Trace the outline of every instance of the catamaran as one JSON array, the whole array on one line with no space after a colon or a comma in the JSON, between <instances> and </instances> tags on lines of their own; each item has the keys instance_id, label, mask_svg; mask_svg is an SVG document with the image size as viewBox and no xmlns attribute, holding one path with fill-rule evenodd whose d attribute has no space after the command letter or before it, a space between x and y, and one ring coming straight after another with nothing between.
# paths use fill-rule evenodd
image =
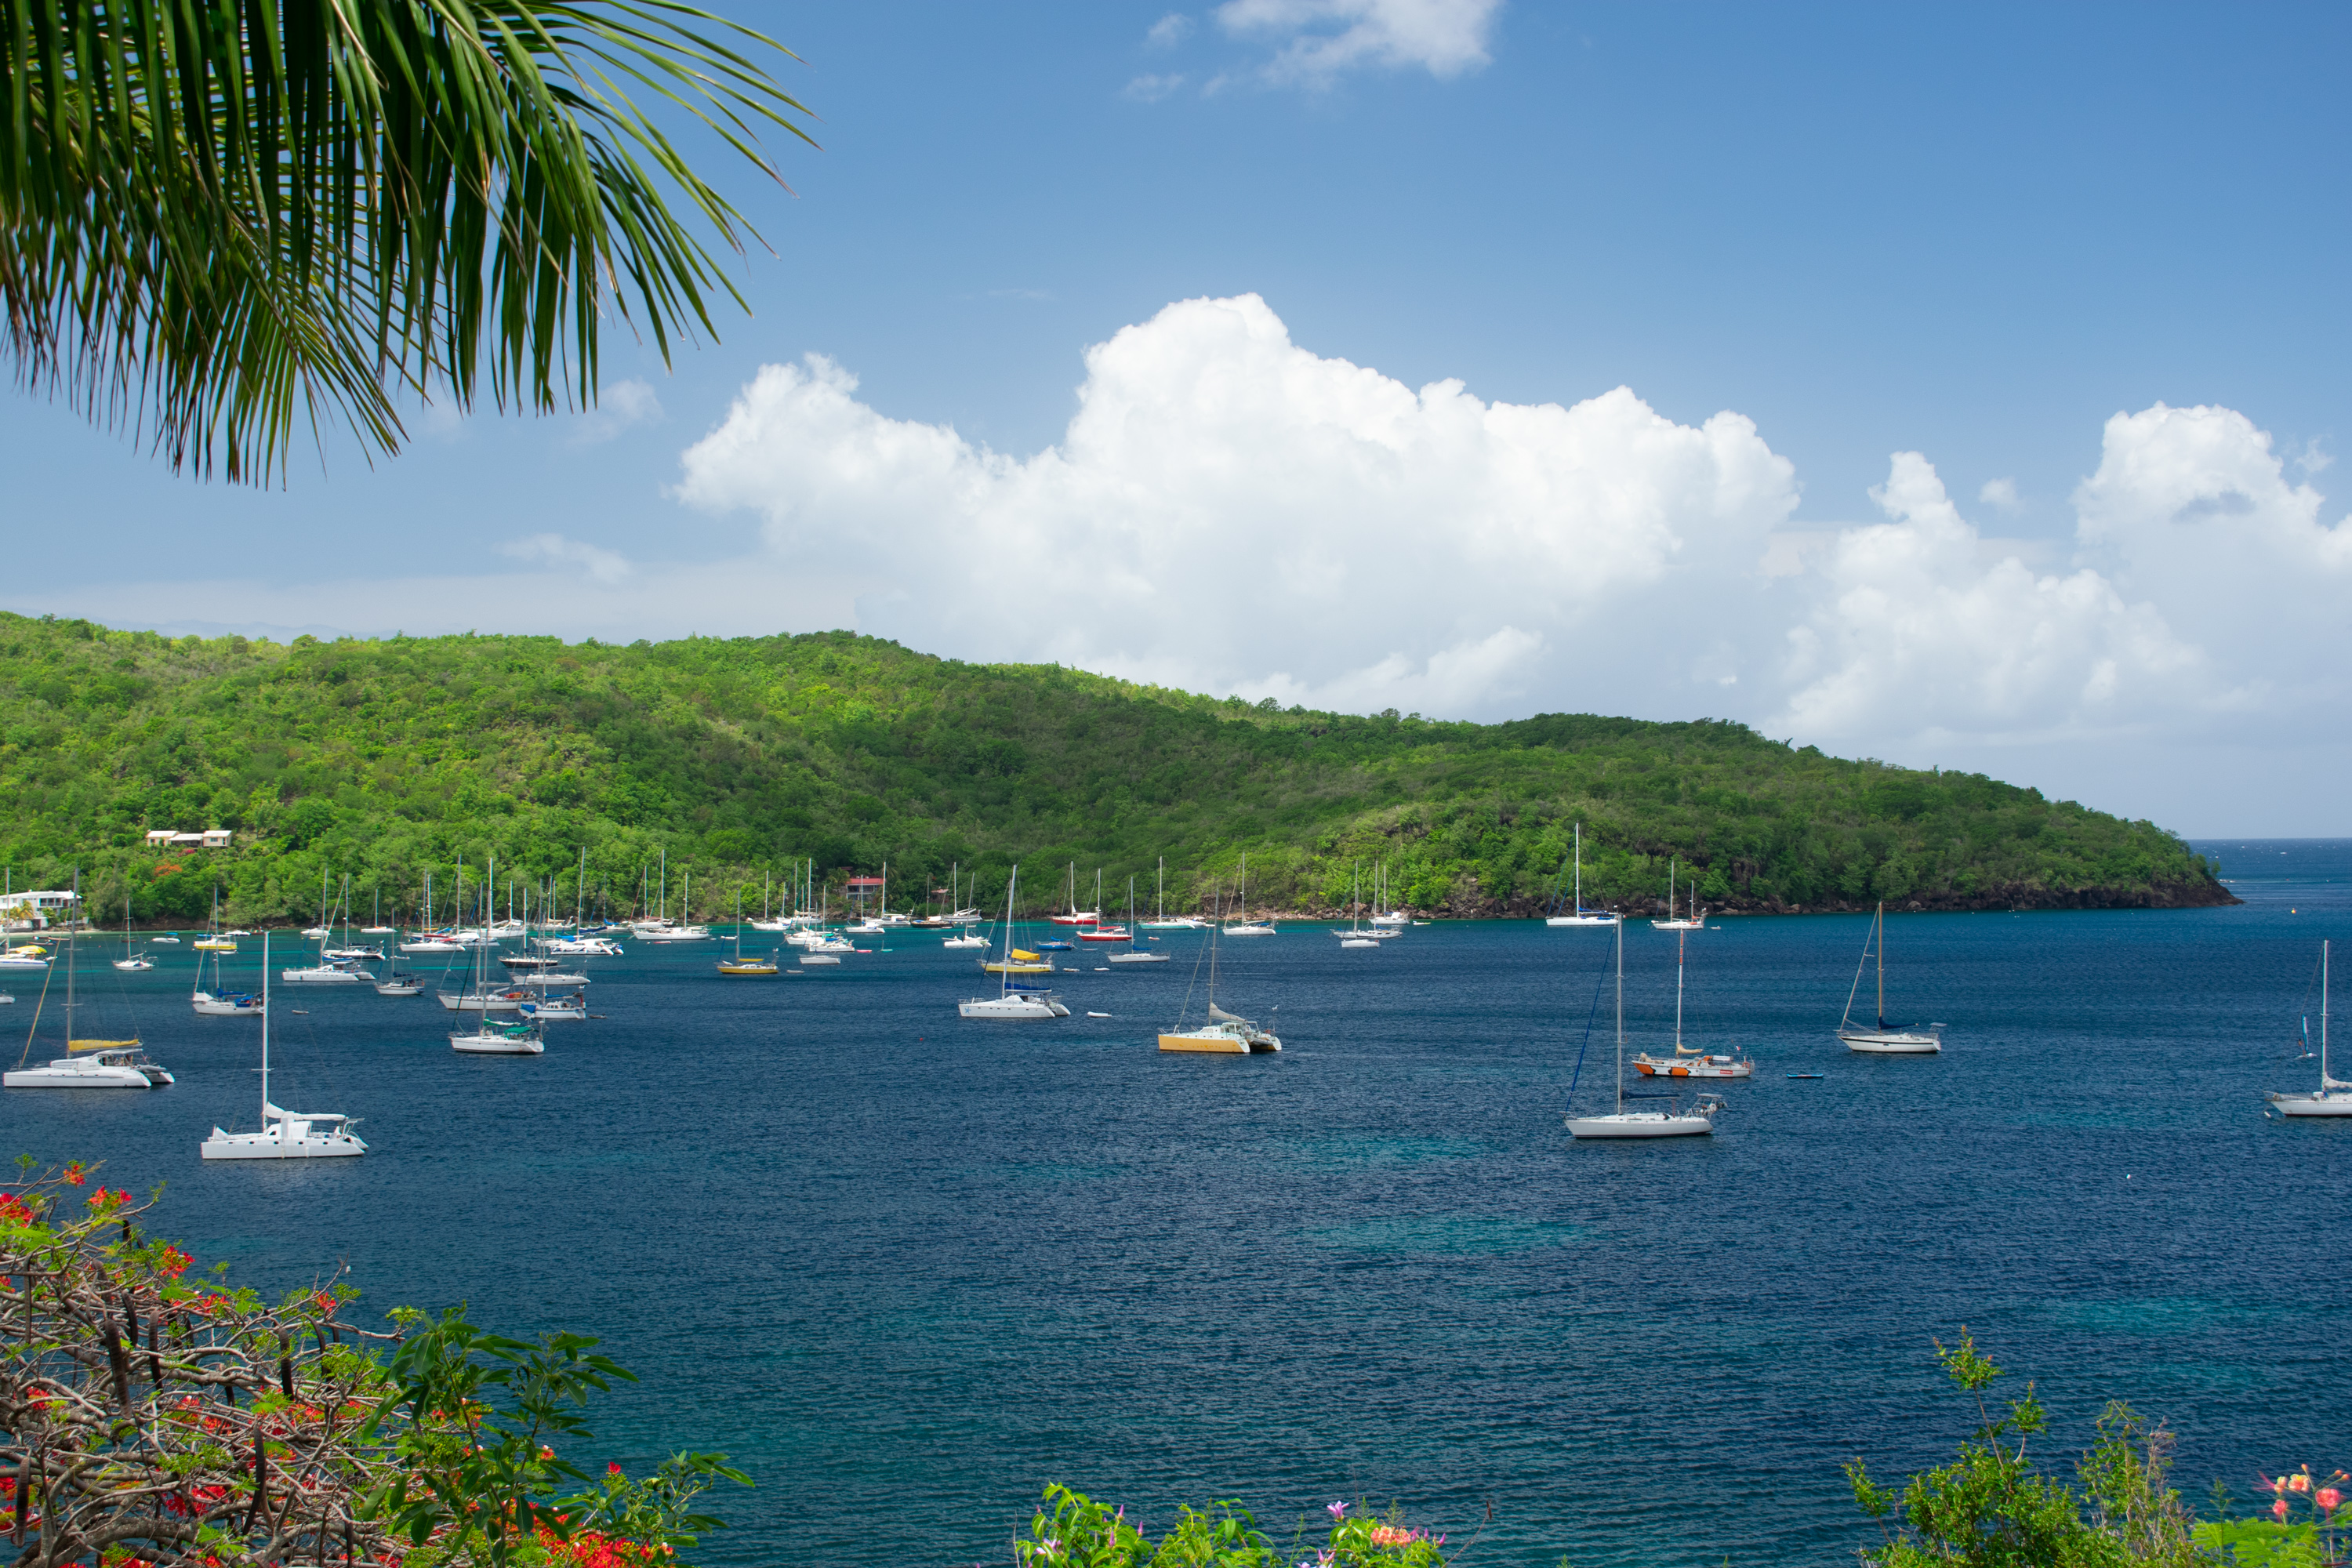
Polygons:
<instances>
[{"instance_id":1,"label":"catamaran","mask_svg":"<svg viewBox=\"0 0 2352 1568\"><path fill-rule=\"evenodd\" d=\"M1616 1057L1615 1109L1610 1113L1585 1117L1569 1116L1563 1119L1572 1139L1588 1141L1639 1139L1711 1135L1715 1118L1725 1107L1720 1097L1707 1092L1697 1095L1691 1111L1681 1111L1676 1096L1659 1094L1627 1095L1624 1089L1623 929L1621 922L1616 933ZM1625 1110L1627 1099L1667 1100L1665 1110Z\"/></svg>"},{"instance_id":2,"label":"catamaran","mask_svg":"<svg viewBox=\"0 0 2352 1568\"><path fill-rule=\"evenodd\" d=\"M1613 912L1585 910L1580 901L1580 821L1574 826L1572 913L1549 915L1546 922L1549 927L1612 926L1621 923L1622 916Z\"/></svg>"},{"instance_id":3,"label":"catamaran","mask_svg":"<svg viewBox=\"0 0 2352 1568\"><path fill-rule=\"evenodd\" d=\"M2334 1079L2329 1073L2328 1043L2328 969L2330 942L2324 941L2321 965L2321 1017L2318 1088L2314 1093L2299 1094L2271 1092L2266 1099L2282 1117L2352 1117L2352 1082Z\"/></svg>"},{"instance_id":4,"label":"catamaran","mask_svg":"<svg viewBox=\"0 0 2352 1568\"><path fill-rule=\"evenodd\" d=\"M1864 1054L1929 1055L1940 1053L1942 1024L1931 1023L1924 1032L1890 1026L1885 1019L1884 942L1884 902L1878 904L1837 1036L1853 1052ZM1875 1028L1865 1029L1852 1026L1851 1014L1864 968L1869 964L1874 952L1877 959L1877 1009Z\"/></svg>"},{"instance_id":5,"label":"catamaran","mask_svg":"<svg viewBox=\"0 0 2352 1568\"><path fill-rule=\"evenodd\" d=\"M1175 1026L1158 1035L1158 1051L1175 1054L1276 1054L1283 1048L1279 1037L1249 1019L1223 1011L1215 1003L1218 961L1218 926L1212 921L1205 956L1208 966L1206 1023L1190 1029L1183 1027L1183 1006L1189 1006L1190 986Z\"/></svg>"},{"instance_id":6,"label":"catamaran","mask_svg":"<svg viewBox=\"0 0 2352 1568\"><path fill-rule=\"evenodd\" d=\"M77 1012L73 924L69 922L66 956L67 987L63 1032L66 1037L67 1055L36 1067L27 1060L40 1017L37 1010L17 1068L0 1075L0 1087L10 1089L77 1088L158 1088L175 1081L169 1072L145 1056L141 1040L77 1039L71 1037ZM77 872L74 900L79 904L79 877Z\"/></svg>"},{"instance_id":7,"label":"catamaran","mask_svg":"<svg viewBox=\"0 0 2352 1568\"><path fill-rule=\"evenodd\" d=\"M1012 977L1016 971L1013 961L1018 955L1013 946L1014 901L1018 868L1016 863L1008 880L1005 922L1006 962L996 969L1002 978L998 996L967 999L958 1004L959 1016L969 1019L1019 1020L1045 1020L1068 1016L1068 1009L1050 990L1017 985Z\"/></svg>"}]
</instances>

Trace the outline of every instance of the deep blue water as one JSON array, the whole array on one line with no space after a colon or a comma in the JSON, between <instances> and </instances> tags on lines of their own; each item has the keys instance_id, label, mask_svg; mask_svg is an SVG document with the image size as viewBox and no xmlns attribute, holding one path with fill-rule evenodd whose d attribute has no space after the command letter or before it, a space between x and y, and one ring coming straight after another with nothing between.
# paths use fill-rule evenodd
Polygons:
<instances>
[{"instance_id":1,"label":"deep blue water","mask_svg":"<svg viewBox=\"0 0 2352 1568\"><path fill-rule=\"evenodd\" d=\"M2352 1166L2352 1127L2265 1121L2261 1091L2314 1080L2295 1037L2321 937L2352 935L2352 843L2213 843L2245 907L2212 910L1892 916L1890 1013L1950 1026L1940 1059L1852 1059L1832 1040L1866 925L1861 918L1730 919L1691 941L1690 1029L1759 1059L1714 1137L1654 1146L1572 1145L1559 1121L1609 934L1512 923L1422 927L1381 952L1346 951L1314 929L1224 945L1226 1005L1275 1022L1288 1047L1278 1058L1160 1058L1150 1038L1192 976L1186 936L1169 965L1066 977L1074 1018L1051 1025L962 1024L950 1004L980 988L970 958L922 939L778 982L718 980L711 949L636 949L594 972L596 1021L558 1026L541 1060L460 1060L435 1003L281 987L275 1049L278 1103L362 1114L369 1157L288 1168L201 1164L196 1145L214 1121L253 1124L255 1024L189 1014L189 949L126 984L99 968L87 1034L133 1022L181 1082L152 1095L6 1094L5 1152L103 1159L116 1185L169 1184L155 1226L268 1289L348 1266L373 1305L466 1301L490 1325L593 1331L646 1379L603 1411L601 1435L625 1459L685 1446L727 1449L757 1478L705 1560L913 1564L996 1561L1041 1482L1064 1479L1160 1521L1179 1500L1238 1495L1286 1527L1335 1497L1389 1499L1457 1538L1493 1503L1485 1562L1536 1564L1829 1563L1867 1538L1838 1470L1856 1452L1891 1476L1945 1456L1966 1424L1931 1355L1964 1324L2059 1416L2046 1452L2079 1450L2100 1403L2126 1397L2179 1431L2183 1489L2352 1456L2352 1409L2332 1345L2352 1299L2336 1237ZM1674 937L1629 928L1627 996L1637 1045L1672 1026ZM1606 1006L1583 1071L1587 1101L1607 1094ZM37 989L15 977L14 1028Z\"/></svg>"}]
</instances>

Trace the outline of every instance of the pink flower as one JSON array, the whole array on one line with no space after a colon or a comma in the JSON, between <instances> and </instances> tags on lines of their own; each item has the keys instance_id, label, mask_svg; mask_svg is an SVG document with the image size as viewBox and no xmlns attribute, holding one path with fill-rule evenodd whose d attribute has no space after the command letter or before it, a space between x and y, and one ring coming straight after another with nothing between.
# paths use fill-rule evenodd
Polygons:
<instances>
[{"instance_id":1,"label":"pink flower","mask_svg":"<svg viewBox=\"0 0 2352 1568\"><path fill-rule=\"evenodd\" d=\"M2283 1521L2287 1518L2289 1511L2289 1505L2284 1499L2281 1498L2273 1503L2272 1510L2276 1518Z\"/></svg>"},{"instance_id":2,"label":"pink flower","mask_svg":"<svg viewBox=\"0 0 2352 1568\"><path fill-rule=\"evenodd\" d=\"M2311 1489L2312 1480L2306 1468L2287 1479L2288 1489L2299 1493L2307 1492Z\"/></svg>"},{"instance_id":3,"label":"pink flower","mask_svg":"<svg viewBox=\"0 0 2352 1568\"><path fill-rule=\"evenodd\" d=\"M2342 1495L2338 1489L2333 1487L2320 1489L2315 1495L2314 1501L2323 1510L2332 1511L2338 1507L2342 1500Z\"/></svg>"},{"instance_id":4,"label":"pink flower","mask_svg":"<svg viewBox=\"0 0 2352 1568\"><path fill-rule=\"evenodd\" d=\"M1327 1511L1330 1513L1336 1521L1344 1518L1348 1505L1344 1500L1336 1500L1327 1506Z\"/></svg>"}]
</instances>

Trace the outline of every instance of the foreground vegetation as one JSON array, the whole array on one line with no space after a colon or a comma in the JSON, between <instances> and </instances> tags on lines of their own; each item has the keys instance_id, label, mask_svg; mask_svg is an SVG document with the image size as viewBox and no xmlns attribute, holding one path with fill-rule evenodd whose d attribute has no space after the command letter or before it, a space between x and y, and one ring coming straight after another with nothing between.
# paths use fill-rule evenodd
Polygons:
<instances>
[{"instance_id":1,"label":"foreground vegetation","mask_svg":"<svg viewBox=\"0 0 2352 1568\"><path fill-rule=\"evenodd\" d=\"M1147 903L1164 857L1171 908L1227 897L1246 852L1251 904L1314 913L1343 908L1355 873L1385 868L1391 903L1452 916L1538 913L1558 894L1574 822L1584 823L1586 903L1641 910L1664 899L1671 861L1717 909L2074 907L2230 902L2209 865L2169 833L1983 777L1834 759L1724 721L1663 723L1565 714L1490 725L1287 710L1127 683L1055 667L961 665L849 634L614 646L512 637L269 642L182 637L0 615L0 856L16 887L59 885L79 865L100 919L200 920L217 888L239 921L312 913L322 873L352 875L359 908L407 909L429 868L446 893L457 855L538 880L558 900L626 908L665 853L673 900L690 873L698 914L722 914L807 859L820 880L890 867L896 904L977 868L987 903L1017 859L1029 893L1051 902L1071 861L1118 907L1130 875ZM145 829L236 828L229 851L151 852Z\"/></svg>"},{"instance_id":2,"label":"foreground vegetation","mask_svg":"<svg viewBox=\"0 0 2352 1568\"><path fill-rule=\"evenodd\" d=\"M19 1568L96 1563L105 1568L368 1562L438 1568L663 1568L718 1521L695 1510L696 1499L719 1479L743 1480L719 1455L679 1454L649 1477L631 1479L616 1464L593 1479L564 1456L591 1440L581 1407L627 1373L594 1352L594 1340L560 1332L530 1344L483 1333L457 1308L438 1317L395 1311L394 1334L366 1331L344 1316L349 1289L309 1288L271 1304L250 1291L188 1280L189 1255L137 1229L146 1205L74 1164L28 1178L0 1198L0 1277L10 1281L0 1325L0 1498Z\"/></svg>"}]
</instances>

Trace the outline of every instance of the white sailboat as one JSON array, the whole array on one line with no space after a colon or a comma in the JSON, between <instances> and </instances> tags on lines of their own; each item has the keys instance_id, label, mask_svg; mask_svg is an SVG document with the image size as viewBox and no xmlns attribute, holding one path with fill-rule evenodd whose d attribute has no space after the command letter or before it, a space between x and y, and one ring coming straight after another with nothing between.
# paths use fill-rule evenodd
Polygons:
<instances>
[{"instance_id":1,"label":"white sailboat","mask_svg":"<svg viewBox=\"0 0 2352 1568\"><path fill-rule=\"evenodd\" d=\"M1672 1056L1655 1057L1644 1051L1633 1058L1635 1068L1644 1077L1724 1079L1746 1079L1753 1076L1754 1061L1727 1053L1709 1053L1684 1044L1684 1001L1687 933L1678 934L1677 976L1675 1048Z\"/></svg>"},{"instance_id":2,"label":"white sailboat","mask_svg":"<svg viewBox=\"0 0 2352 1568\"><path fill-rule=\"evenodd\" d=\"M1930 1024L1926 1032L1890 1026L1885 1020L1884 942L1884 901L1877 908L1837 1035L1852 1052L1865 1054L1905 1055L1939 1055L1941 1024ZM1875 1028L1860 1028L1851 1025L1851 1013L1864 969L1870 962L1874 952L1877 958L1877 1006Z\"/></svg>"},{"instance_id":3,"label":"white sailboat","mask_svg":"<svg viewBox=\"0 0 2352 1568\"><path fill-rule=\"evenodd\" d=\"M2266 1099L2282 1117L2352 1117L2352 1082L2334 1079L2329 1073L2328 1041L2328 972L2330 943L2324 940L2321 970L2321 994L2322 1000L2319 1063L2320 1079L2317 1089L2310 1094L2270 1093Z\"/></svg>"},{"instance_id":4,"label":"white sailboat","mask_svg":"<svg viewBox=\"0 0 2352 1568\"><path fill-rule=\"evenodd\" d=\"M1018 868L1016 863L1008 880L1005 922L1006 957L1000 970L1000 992L997 996L968 999L958 1004L959 1016L962 1018L1007 1021L1046 1020L1068 1016L1068 1009L1048 990L1016 985L1013 975L1015 970L1013 910Z\"/></svg>"},{"instance_id":5,"label":"white sailboat","mask_svg":"<svg viewBox=\"0 0 2352 1568\"><path fill-rule=\"evenodd\" d=\"M1168 916L1164 910L1165 856L1160 858L1155 897L1155 914L1153 919L1140 922L1142 930L1185 930L1201 929L1205 923L1194 916Z\"/></svg>"},{"instance_id":6,"label":"white sailboat","mask_svg":"<svg viewBox=\"0 0 2352 1568\"><path fill-rule=\"evenodd\" d=\"M1068 908L1066 912L1050 916L1051 924L1070 926L1093 925L1099 923L1099 910L1078 910L1075 897L1075 861L1068 868Z\"/></svg>"},{"instance_id":7,"label":"white sailboat","mask_svg":"<svg viewBox=\"0 0 2352 1568\"><path fill-rule=\"evenodd\" d=\"M730 958L720 961L716 967L719 975L732 977L776 977L780 972L778 963L772 953L764 960L756 954L747 960L742 952L741 889L739 885L733 953ZM546 1016L544 1004L537 1010L541 1016ZM584 1003L580 1016L584 1017Z\"/></svg>"},{"instance_id":8,"label":"white sailboat","mask_svg":"<svg viewBox=\"0 0 2352 1568\"><path fill-rule=\"evenodd\" d=\"M968 910L961 906L960 865L951 868L950 905L955 906L947 921L956 932L941 940L941 948L951 950L986 950L992 945L990 938L972 929L978 922L977 910ZM970 921L964 918L969 912L973 917ZM976 871L974 885L975 895L978 879Z\"/></svg>"},{"instance_id":9,"label":"white sailboat","mask_svg":"<svg viewBox=\"0 0 2352 1568\"><path fill-rule=\"evenodd\" d=\"M1169 962L1168 955L1149 951L1142 946L1141 926L1136 920L1134 879L1130 876L1129 892L1129 917L1126 937L1129 945L1126 951L1109 953L1108 963L1117 964L1160 963Z\"/></svg>"},{"instance_id":10,"label":"white sailboat","mask_svg":"<svg viewBox=\"0 0 2352 1568\"><path fill-rule=\"evenodd\" d=\"M126 890L125 899L125 946L123 958L114 961L113 967L124 971L148 971L153 968L152 961L142 953L135 952L132 945L131 900Z\"/></svg>"},{"instance_id":11,"label":"white sailboat","mask_svg":"<svg viewBox=\"0 0 2352 1568\"><path fill-rule=\"evenodd\" d=\"M1696 883L1691 886L1692 901L1689 916L1679 919L1675 918L1675 889L1676 861L1670 858L1669 910L1665 920L1652 920L1653 929L1679 931L1704 930L1704 917L1697 908Z\"/></svg>"},{"instance_id":12,"label":"white sailboat","mask_svg":"<svg viewBox=\"0 0 2352 1568\"><path fill-rule=\"evenodd\" d=\"M73 1039L72 1036L77 1010L74 947L68 946L66 952L67 987L64 1031L68 1055L36 1067L27 1060L40 1016L37 1009L23 1057L16 1068L0 1075L0 1089L80 1088L142 1089L165 1086L174 1081L170 1073L146 1057L139 1040ZM79 903L79 880L77 872L75 900ZM68 932L79 922L68 921ZM66 940L70 943L77 939L69 933Z\"/></svg>"},{"instance_id":13,"label":"white sailboat","mask_svg":"<svg viewBox=\"0 0 2352 1568\"><path fill-rule=\"evenodd\" d=\"M1224 925L1222 931L1227 936L1257 936L1277 934L1276 927L1272 923L1250 921L1247 917L1245 898L1246 856L1244 852L1241 857L1237 885L1236 922Z\"/></svg>"},{"instance_id":14,"label":"white sailboat","mask_svg":"<svg viewBox=\"0 0 2352 1568\"><path fill-rule=\"evenodd\" d=\"M1375 934L1367 932L1361 925L1360 866L1360 861L1351 878L1350 922L1347 928L1334 928L1334 934L1340 938L1340 944L1343 949L1377 949L1381 943Z\"/></svg>"},{"instance_id":15,"label":"white sailboat","mask_svg":"<svg viewBox=\"0 0 2352 1568\"><path fill-rule=\"evenodd\" d=\"M199 956L198 984L192 993L193 1010L200 1016L249 1016L261 1015L265 1006L260 994L227 991L221 969L220 947L214 947ZM206 956L212 960L214 970L212 988L207 990L203 984L203 964ZM236 944L228 942L225 947L232 952ZM267 980L265 966L264 985L266 991Z\"/></svg>"},{"instance_id":16,"label":"white sailboat","mask_svg":"<svg viewBox=\"0 0 2352 1568\"><path fill-rule=\"evenodd\" d=\"M1550 916L1547 920L1548 928L1612 926L1621 924L1622 917L1617 913L1599 910L1587 911L1580 902L1580 821L1574 826L1573 873L1574 877L1572 913Z\"/></svg>"},{"instance_id":17,"label":"white sailboat","mask_svg":"<svg viewBox=\"0 0 2352 1568\"><path fill-rule=\"evenodd\" d=\"M303 932L306 937L313 937L320 942L320 952L316 964L283 970L280 976L281 982L310 984L352 984L374 981L374 974L358 968L351 962L330 960L325 944L331 936L332 929L328 918L330 880L327 873L322 872L321 910L320 924Z\"/></svg>"},{"instance_id":18,"label":"white sailboat","mask_svg":"<svg viewBox=\"0 0 2352 1568\"><path fill-rule=\"evenodd\" d=\"M1384 859L1376 866L1374 898L1374 912L1371 922L1374 929L1386 934L1400 932L1411 925L1410 914L1402 910L1386 907L1386 868Z\"/></svg>"},{"instance_id":19,"label":"white sailboat","mask_svg":"<svg viewBox=\"0 0 2352 1568\"><path fill-rule=\"evenodd\" d=\"M1635 1095L1634 1099L1664 1099L1669 1102L1665 1110L1626 1110L1624 1083L1625 1062L1622 984L1623 931L1621 923L1616 936L1616 1058L1615 1109L1607 1114L1563 1119L1573 1139L1589 1141L1638 1139L1708 1135L1714 1131L1714 1119L1725 1107L1717 1095L1703 1093L1696 1096L1691 1111L1682 1111L1672 1095Z\"/></svg>"},{"instance_id":20,"label":"white sailboat","mask_svg":"<svg viewBox=\"0 0 2352 1568\"><path fill-rule=\"evenodd\" d=\"M274 1106L269 1098L268 1028L266 1008L268 984L267 971L268 936L263 932L264 1017L261 1046L261 1131L232 1133L216 1125L199 1149L203 1160L248 1160L354 1156L366 1153L368 1146L351 1131L356 1120L341 1113L293 1113Z\"/></svg>"}]
</instances>

